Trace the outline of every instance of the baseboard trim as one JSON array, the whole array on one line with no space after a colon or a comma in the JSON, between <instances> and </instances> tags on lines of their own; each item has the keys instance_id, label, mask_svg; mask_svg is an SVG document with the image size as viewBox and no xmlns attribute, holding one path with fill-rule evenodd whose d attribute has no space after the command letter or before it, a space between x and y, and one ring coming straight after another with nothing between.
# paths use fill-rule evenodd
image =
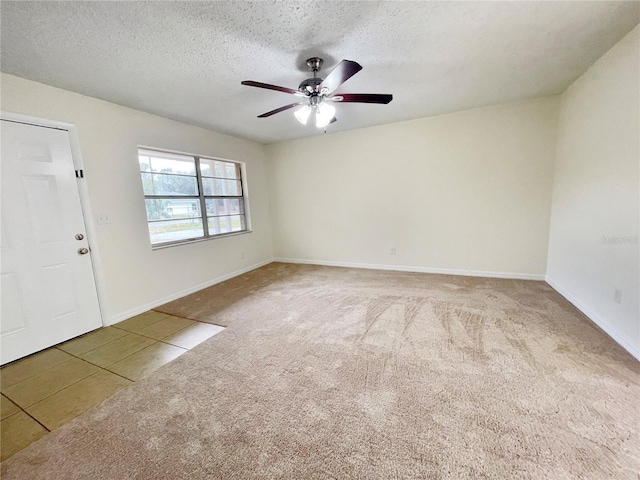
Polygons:
<instances>
[{"instance_id":1,"label":"baseboard trim","mask_svg":"<svg viewBox=\"0 0 640 480\"><path fill-rule=\"evenodd\" d=\"M300 264L308 264L317 265L382 270L401 271L406 272L427 273L453 275L505 279L536 280L545 281L545 274L532 274L505 272L479 271L475 270L450 269L412 266L373 264L316 260L293 259L287 258L274 258L273 261L278 262Z\"/></svg>"},{"instance_id":2,"label":"baseboard trim","mask_svg":"<svg viewBox=\"0 0 640 480\"><path fill-rule=\"evenodd\" d=\"M112 325L150 310L154 308L177 299L222 282L243 274L256 269L273 262L272 258L249 266L200 284L164 297L115 315L110 318L108 325Z\"/></svg>"},{"instance_id":3,"label":"baseboard trim","mask_svg":"<svg viewBox=\"0 0 640 480\"><path fill-rule=\"evenodd\" d=\"M563 288L555 281L546 275L545 281L555 290L579 310L588 318L599 327L617 343L638 360L640 360L640 346L635 345L629 338L607 322L604 318L578 300L571 294Z\"/></svg>"}]
</instances>

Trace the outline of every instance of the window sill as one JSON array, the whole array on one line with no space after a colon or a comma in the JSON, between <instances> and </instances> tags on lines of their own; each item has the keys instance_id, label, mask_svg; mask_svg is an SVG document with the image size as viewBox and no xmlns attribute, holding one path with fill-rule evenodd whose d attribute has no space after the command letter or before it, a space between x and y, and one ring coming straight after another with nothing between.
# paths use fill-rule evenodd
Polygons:
<instances>
[{"instance_id":1,"label":"window sill","mask_svg":"<svg viewBox=\"0 0 640 480\"><path fill-rule=\"evenodd\" d=\"M240 235L248 234L252 233L252 230L245 230L243 231L227 233L208 237L206 237L184 240L154 245L151 246L152 250L159 250L172 247L197 243Z\"/></svg>"}]
</instances>

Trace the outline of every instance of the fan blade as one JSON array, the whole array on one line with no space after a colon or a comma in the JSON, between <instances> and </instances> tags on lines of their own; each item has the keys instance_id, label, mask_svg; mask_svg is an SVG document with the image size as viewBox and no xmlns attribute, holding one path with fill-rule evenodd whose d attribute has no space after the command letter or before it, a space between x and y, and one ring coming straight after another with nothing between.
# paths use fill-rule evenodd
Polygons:
<instances>
[{"instance_id":1,"label":"fan blade","mask_svg":"<svg viewBox=\"0 0 640 480\"><path fill-rule=\"evenodd\" d=\"M362 69L362 66L356 62L344 59L340 62L328 75L319 86L318 91L322 91L325 87L328 94L334 91L342 84Z\"/></svg>"},{"instance_id":2,"label":"fan blade","mask_svg":"<svg viewBox=\"0 0 640 480\"><path fill-rule=\"evenodd\" d=\"M301 105L306 103L308 102L296 102L298 103L293 103L276 109L265 113L258 116L258 118L263 118L268 117L286 110L296 107L296 106Z\"/></svg>"},{"instance_id":3,"label":"fan blade","mask_svg":"<svg viewBox=\"0 0 640 480\"><path fill-rule=\"evenodd\" d=\"M295 95L302 96L306 96L301 92L290 88L273 85L259 82L251 81L242 81L241 84L243 85L256 87L261 88L278 91Z\"/></svg>"},{"instance_id":4,"label":"fan blade","mask_svg":"<svg viewBox=\"0 0 640 480\"><path fill-rule=\"evenodd\" d=\"M366 103L387 104L393 100L393 96L389 94L340 94L330 98L332 101L337 102L346 103L344 102L359 103Z\"/></svg>"}]
</instances>

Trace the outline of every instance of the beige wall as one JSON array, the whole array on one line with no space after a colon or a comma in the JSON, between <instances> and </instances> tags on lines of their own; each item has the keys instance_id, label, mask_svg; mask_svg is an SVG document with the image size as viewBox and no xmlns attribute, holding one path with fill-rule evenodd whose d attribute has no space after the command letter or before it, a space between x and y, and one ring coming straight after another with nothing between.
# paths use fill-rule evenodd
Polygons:
<instances>
[{"instance_id":1,"label":"beige wall","mask_svg":"<svg viewBox=\"0 0 640 480\"><path fill-rule=\"evenodd\" d=\"M626 348L640 358L640 263L638 242L640 215L640 27L636 27L562 95L552 208L552 216L549 245L548 281ZM622 292L620 303L615 300L615 290Z\"/></svg>"},{"instance_id":2,"label":"beige wall","mask_svg":"<svg viewBox=\"0 0 640 480\"><path fill-rule=\"evenodd\" d=\"M268 146L271 213L275 256L280 258L341 264L382 265L426 271L444 270L465 273L543 278L546 268L553 162L555 151L558 98L552 97L525 101L277 144ZM395 246L396 255L389 253Z\"/></svg>"},{"instance_id":3,"label":"beige wall","mask_svg":"<svg viewBox=\"0 0 640 480\"><path fill-rule=\"evenodd\" d=\"M270 259L272 255L264 147L259 144L173 121L89 97L3 74L1 78L2 95L1 104L2 110L74 124L78 129L92 214L108 213L111 224L95 226L107 293L108 323L130 316L167 298L236 271ZM137 158L138 144L161 148L219 157L246 162L253 232L245 234L152 251L149 242L143 194Z\"/></svg>"}]
</instances>

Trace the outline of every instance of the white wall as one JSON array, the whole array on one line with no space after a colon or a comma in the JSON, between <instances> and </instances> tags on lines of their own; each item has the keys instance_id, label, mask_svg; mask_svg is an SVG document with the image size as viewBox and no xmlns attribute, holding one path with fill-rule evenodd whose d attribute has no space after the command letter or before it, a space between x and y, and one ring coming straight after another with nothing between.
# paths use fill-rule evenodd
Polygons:
<instances>
[{"instance_id":1,"label":"white wall","mask_svg":"<svg viewBox=\"0 0 640 480\"><path fill-rule=\"evenodd\" d=\"M640 171L640 27L637 27L596 63L562 95L554 182L547 280L632 353L640 359L640 264L638 238L640 227ZM622 290L621 304L614 300L615 290Z\"/></svg>"},{"instance_id":2,"label":"white wall","mask_svg":"<svg viewBox=\"0 0 640 480\"><path fill-rule=\"evenodd\" d=\"M546 268L553 162L555 151L558 98L554 97L520 101L514 103L276 144L268 146L270 199L275 256L279 258L343 264L384 265L421 271L451 270L481 274L543 278ZM397 252L394 256L389 253L394 246Z\"/></svg>"},{"instance_id":3,"label":"white wall","mask_svg":"<svg viewBox=\"0 0 640 480\"><path fill-rule=\"evenodd\" d=\"M179 293L231 273L272 258L272 254L264 146L259 144L173 121L89 97L4 74L1 78L2 93L1 104L2 110L74 124L78 128L91 209L94 215L107 212L112 223L97 226L97 240L104 273L107 295L108 323L128 317ZM253 232L152 251L147 228L143 194L137 157L138 144L161 148L219 157L246 162L247 176ZM211 112L211 115L223 115L225 112ZM246 258L240 259L242 251Z\"/></svg>"}]
</instances>

